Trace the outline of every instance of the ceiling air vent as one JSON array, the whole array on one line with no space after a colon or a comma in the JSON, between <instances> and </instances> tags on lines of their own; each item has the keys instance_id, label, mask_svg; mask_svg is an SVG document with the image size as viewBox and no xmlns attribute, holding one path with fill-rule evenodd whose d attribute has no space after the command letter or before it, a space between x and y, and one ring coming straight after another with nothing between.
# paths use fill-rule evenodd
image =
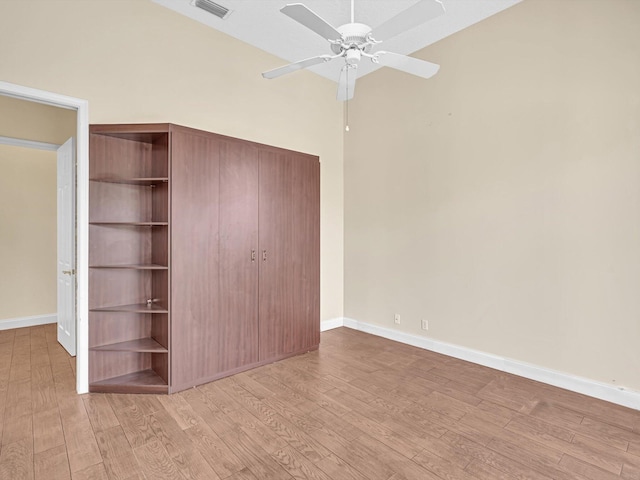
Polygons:
<instances>
[{"instance_id":1,"label":"ceiling air vent","mask_svg":"<svg viewBox=\"0 0 640 480\"><path fill-rule=\"evenodd\" d=\"M228 8L213 2L209 0L195 0L193 3L195 6L212 14L224 20L231 12Z\"/></svg>"}]
</instances>

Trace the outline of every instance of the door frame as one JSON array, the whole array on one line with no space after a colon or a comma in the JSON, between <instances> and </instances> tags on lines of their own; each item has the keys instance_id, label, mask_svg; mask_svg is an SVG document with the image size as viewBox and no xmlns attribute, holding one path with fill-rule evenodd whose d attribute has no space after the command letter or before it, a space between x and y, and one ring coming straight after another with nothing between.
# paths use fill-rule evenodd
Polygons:
<instances>
[{"instance_id":1,"label":"door frame","mask_svg":"<svg viewBox=\"0 0 640 480\"><path fill-rule=\"evenodd\" d=\"M0 82L0 95L9 96L15 98L77 111L76 146L77 151L76 178L76 306L76 341L77 345L76 360L76 391L80 394L88 392L88 274L88 243L89 165L89 124L88 101L81 99L1 81Z\"/></svg>"}]
</instances>

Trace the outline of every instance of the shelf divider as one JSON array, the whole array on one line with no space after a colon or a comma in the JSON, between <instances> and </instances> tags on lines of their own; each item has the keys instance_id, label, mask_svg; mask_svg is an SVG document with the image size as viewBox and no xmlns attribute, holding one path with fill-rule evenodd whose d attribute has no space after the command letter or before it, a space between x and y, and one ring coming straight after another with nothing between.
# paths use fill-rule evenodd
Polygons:
<instances>
[{"instance_id":1,"label":"shelf divider","mask_svg":"<svg viewBox=\"0 0 640 480\"><path fill-rule=\"evenodd\" d=\"M146 270L167 270L169 266L165 266L156 264L116 264L112 265L90 265L89 268L102 269L123 269Z\"/></svg>"},{"instance_id":2,"label":"shelf divider","mask_svg":"<svg viewBox=\"0 0 640 480\"><path fill-rule=\"evenodd\" d=\"M156 373L150 369L131 373L90 383L90 391L101 393L149 393L164 394L168 393L168 384Z\"/></svg>"},{"instance_id":3,"label":"shelf divider","mask_svg":"<svg viewBox=\"0 0 640 480\"><path fill-rule=\"evenodd\" d=\"M152 338L141 338L132 340L94 347L90 347L90 350L95 351L116 351L129 352L152 353L168 353L168 349L163 346Z\"/></svg>"},{"instance_id":4,"label":"shelf divider","mask_svg":"<svg viewBox=\"0 0 640 480\"><path fill-rule=\"evenodd\" d=\"M90 309L90 311L95 312L117 312L140 313L152 313L150 314L168 313L168 309L166 307L153 303L150 306L145 303L140 303L138 304L117 305L113 306L99 307Z\"/></svg>"},{"instance_id":5,"label":"shelf divider","mask_svg":"<svg viewBox=\"0 0 640 480\"><path fill-rule=\"evenodd\" d=\"M168 183L169 180L168 177L138 177L130 178L108 177L98 177L96 178L90 178L90 182L91 181L106 183L114 183L123 184L138 185L149 186L158 184L163 183Z\"/></svg>"},{"instance_id":6,"label":"shelf divider","mask_svg":"<svg viewBox=\"0 0 640 480\"><path fill-rule=\"evenodd\" d=\"M130 222L114 222L94 221L89 222L90 225L109 226L168 226L169 223L165 221L160 222L156 221L146 221L140 222L136 221Z\"/></svg>"}]
</instances>

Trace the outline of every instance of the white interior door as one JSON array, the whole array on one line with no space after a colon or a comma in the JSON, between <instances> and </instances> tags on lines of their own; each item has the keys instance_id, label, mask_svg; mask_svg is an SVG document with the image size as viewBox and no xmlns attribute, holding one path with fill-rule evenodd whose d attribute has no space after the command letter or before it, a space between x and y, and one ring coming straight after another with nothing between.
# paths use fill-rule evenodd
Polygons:
<instances>
[{"instance_id":1,"label":"white interior door","mask_svg":"<svg viewBox=\"0 0 640 480\"><path fill-rule=\"evenodd\" d=\"M70 137L57 151L57 326L57 340L72 356L76 356L76 306L75 243L75 144L74 139Z\"/></svg>"}]
</instances>

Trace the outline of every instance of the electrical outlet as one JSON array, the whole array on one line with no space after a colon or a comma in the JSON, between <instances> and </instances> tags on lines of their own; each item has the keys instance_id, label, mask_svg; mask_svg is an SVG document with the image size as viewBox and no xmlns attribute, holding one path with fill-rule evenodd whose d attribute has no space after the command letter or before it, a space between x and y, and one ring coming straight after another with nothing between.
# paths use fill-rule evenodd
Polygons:
<instances>
[{"instance_id":1,"label":"electrical outlet","mask_svg":"<svg viewBox=\"0 0 640 480\"><path fill-rule=\"evenodd\" d=\"M394 323L399 325L401 322L400 318L400 314L396 313L394 316Z\"/></svg>"},{"instance_id":2,"label":"electrical outlet","mask_svg":"<svg viewBox=\"0 0 640 480\"><path fill-rule=\"evenodd\" d=\"M429 324L427 319L422 319L422 325L421 325L423 330L428 330L429 328Z\"/></svg>"}]
</instances>

